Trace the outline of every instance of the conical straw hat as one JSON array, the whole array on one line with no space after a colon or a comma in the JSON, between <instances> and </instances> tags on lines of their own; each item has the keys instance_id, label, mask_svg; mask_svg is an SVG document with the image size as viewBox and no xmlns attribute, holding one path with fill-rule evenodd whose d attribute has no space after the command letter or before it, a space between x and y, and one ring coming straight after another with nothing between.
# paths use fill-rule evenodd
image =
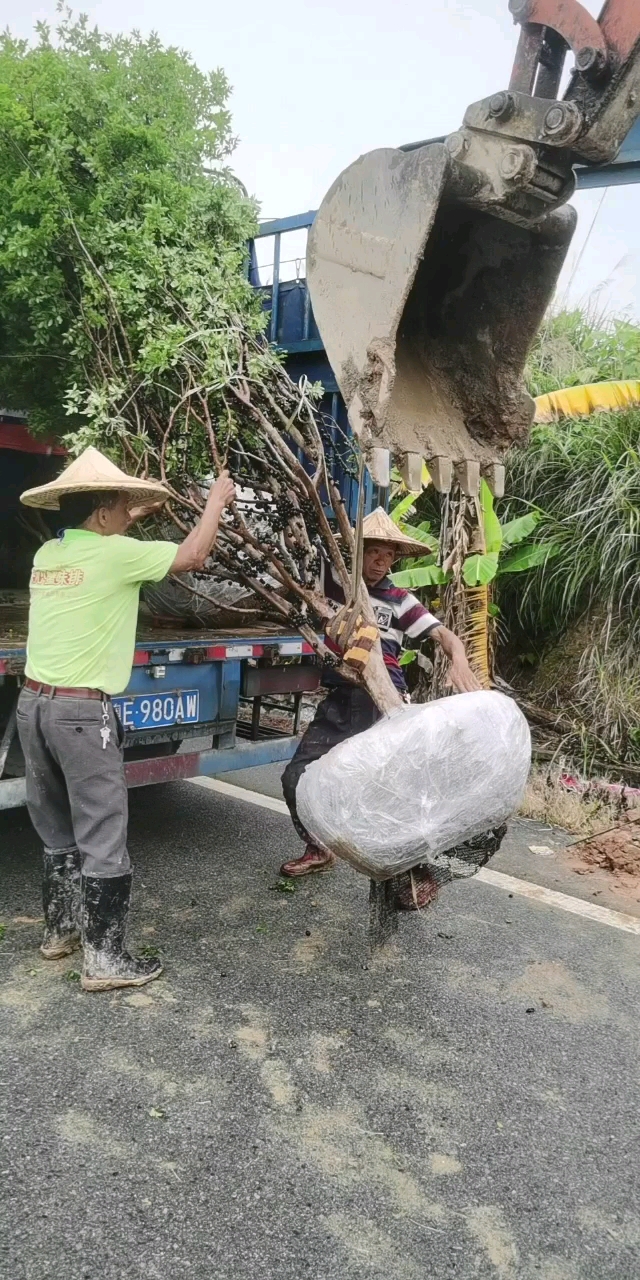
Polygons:
<instances>
[{"instance_id":1,"label":"conical straw hat","mask_svg":"<svg viewBox=\"0 0 640 1280\"><path fill-rule=\"evenodd\" d=\"M120 491L131 495L132 501L142 503L166 499L171 495L160 481L149 481L129 476L95 448L89 446L50 483L24 491L20 500L24 505L58 511L60 497L65 494L105 491Z\"/></svg>"},{"instance_id":2,"label":"conical straw hat","mask_svg":"<svg viewBox=\"0 0 640 1280\"><path fill-rule=\"evenodd\" d=\"M396 547L398 556L411 556L428 554L428 547L422 543L403 533L382 507L378 507L363 520L363 539L372 541L392 543Z\"/></svg>"}]
</instances>

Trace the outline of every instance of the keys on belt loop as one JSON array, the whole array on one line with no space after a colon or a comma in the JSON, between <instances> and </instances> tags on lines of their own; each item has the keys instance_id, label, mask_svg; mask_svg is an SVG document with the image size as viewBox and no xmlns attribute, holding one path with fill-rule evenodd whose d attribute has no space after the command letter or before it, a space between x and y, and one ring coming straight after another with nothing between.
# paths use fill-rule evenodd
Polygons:
<instances>
[{"instance_id":1,"label":"keys on belt loop","mask_svg":"<svg viewBox=\"0 0 640 1280\"><path fill-rule=\"evenodd\" d=\"M99 732L102 740L102 749L106 750L108 744L111 736L111 729L109 723L109 706L107 701L104 697L101 702L102 708L102 724Z\"/></svg>"}]
</instances>

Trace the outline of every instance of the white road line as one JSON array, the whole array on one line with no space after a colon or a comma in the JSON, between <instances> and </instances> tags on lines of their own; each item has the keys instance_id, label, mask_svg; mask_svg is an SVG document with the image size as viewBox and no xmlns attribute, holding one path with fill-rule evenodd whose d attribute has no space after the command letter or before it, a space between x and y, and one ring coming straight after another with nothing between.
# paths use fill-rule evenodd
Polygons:
<instances>
[{"instance_id":1,"label":"white road line","mask_svg":"<svg viewBox=\"0 0 640 1280\"><path fill-rule=\"evenodd\" d=\"M474 879L517 895L526 897L609 926L640 935L640 918L579 899L521 879L485 867L480 869Z\"/></svg>"},{"instance_id":2,"label":"white road line","mask_svg":"<svg viewBox=\"0 0 640 1280\"><path fill-rule=\"evenodd\" d=\"M485 867L480 869L471 882L478 881L531 900L555 907L590 920L640 936L640 918L595 904ZM284 801L213 778L196 777L188 780L194 784L215 791L232 799L240 800L286 815L290 813Z\"/></svg>"},{"instance_id":3,"label":"white road line","mask_svg":"<svg viewBox=\"0 0 640 1280\"><path fill-rule=\"evenodd\" d=\"M287 815L289 811L284 801L265 795L213 778L198 776L187 780L192 783L217 792L233 799L240 800Z\"/></svg>"}]
</instances>

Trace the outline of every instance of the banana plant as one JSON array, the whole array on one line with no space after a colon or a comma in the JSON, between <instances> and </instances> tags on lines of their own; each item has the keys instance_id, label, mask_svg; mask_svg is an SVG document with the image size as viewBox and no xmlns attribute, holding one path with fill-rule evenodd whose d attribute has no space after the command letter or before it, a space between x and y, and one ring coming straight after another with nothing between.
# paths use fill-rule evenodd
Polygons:
<instances>
[{"instance_id":1,"label":"banana plant","mask_svg":"<svg viewBox=\"0 0 640 1280\"><path fill-rule=\"evenodd\" d=\"M414 510L420 494L415 492L408 492L398 501L390 512L391 518L401 530L417 541L424 543L426 556L411 559L409 568L392 575L392 580L395 585L406 587L413 590L441 584L447 580L447 576L437 564L437 558L439 547L438 539L431 531L430 521L425 520L415 524L406 519ZM398 472L394 468L391 479L399 486L400 493L405 488ZM430 484L430 477L424 465L423 488Z\"/></svg>"},{"instance_id":2,"label":"banana plant","mask_svg":"<svg viewBox=\"0 0 640 1280\"><path fill-rule=\"evenodd\" d=\"M483 479L478 497L470 550L462 562L460 586L464 594L465 636L470 659L483 684L488 687L491 683L491 620L500 613L491 599L491 585L498 576L522 572L544 563L559 550L552 540L537 543L529 540L543 514L535 508L524 515L501 524L495 511L492 493ZM413 590L450 584L454 576L453 569L438 564L438 541L431 532L428 520L414 526L407 519L419 495L412 493L404 496L395 506L391 516L401 529L425 544L426 556L413 559L407 567L392 575L393 584ZM413 661L411 657L402 655L405 662Z\"/></svg>"},{"instance_id":3,"label":"banana plant","mask_svg":"<svg viewBox=\"0 0 640 1280\"><path fill-rule=\"evenodd\" d=\"M558 548L552 540L536 543L528 540L541 519L542 513L535 509L502 525L495 513L492 494L483 478L481 482L479 502L480 513L479 528L483 550L477 549L465 558L463 565L463 578L468 587L489 586L498 576L522 572L542 564L558 552ZM403 518L412 510L419 495L410 492L391 512L391 517L401 530L425 545L426 557L413 558L409 566L392 575L393 584L413 590L446 583L451 580L451 571L446 571L437 564L438 540L431 531L429 520L415 525Z\"/></svg>"},{"instance_id":4,"label":"banana plant","mask_svg":"<svg viewBox=\"0 0 640 1280\"><path fill-rule=\"evenodd\" d=\"M482 479L480 489L481 528L484 541L484 550L474 552L465 559L463 567L464 582L469 586L489 585L495 578L507 574L523 572L544 563L560 550L553 540L538 542L527 541L542 517L542 512L534 508L524 515L501 524L494 510L493 497L486 482Z\"/></svg>"}]
</instances>

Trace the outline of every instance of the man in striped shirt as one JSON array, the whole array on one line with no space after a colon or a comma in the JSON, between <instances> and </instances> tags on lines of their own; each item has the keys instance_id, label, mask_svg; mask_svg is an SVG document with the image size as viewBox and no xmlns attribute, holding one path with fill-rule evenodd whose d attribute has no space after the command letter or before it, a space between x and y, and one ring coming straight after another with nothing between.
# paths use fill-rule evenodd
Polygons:
<instances>
[{"instance_id":1,"label":"man in striped shirt","mask_svg":"<svg viewBox=\"0 0 640 1280\"><path fill-rule=\"evenodd\" d=\"M474 691L481 687L471 669L461 640L426 609L411 592L394 586L389 576L394 560L424 550L400 531L380 508L364 521L363 578L368 590L380 635L383 657L394 685L408 699L408 692L399 658L406 641L417 642L429 636L440 645L449 660L448 681L457 692ZM367 691L348 682L331 668L326 668L322 681L329 691L282 776L283 793L297 831L307 845L302 857L283 863L281 875L294 877L330 870L336 860L334 855L314 844L297 817L295 794L298 782L307 766L324 755L340 742L370 727L381 715ZM398 901L398 906L410 909L426 905L436 895L435 881L425 872L414 878L414 889ZM342 589L330 570L324 593L338 603L344 603ZM327 639L330 648L336 647Z\"/></svg>"}]
</instances>

